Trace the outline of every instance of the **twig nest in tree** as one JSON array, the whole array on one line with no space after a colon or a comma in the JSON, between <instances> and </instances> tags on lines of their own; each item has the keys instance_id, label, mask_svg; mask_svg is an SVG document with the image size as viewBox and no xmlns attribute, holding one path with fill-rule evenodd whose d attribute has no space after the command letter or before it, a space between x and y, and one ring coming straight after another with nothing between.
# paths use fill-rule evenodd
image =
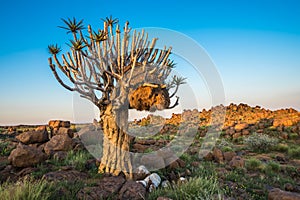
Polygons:
<instances>
[{"instance_id":1,"label":"twig nest in tree","mask_svg":"<svg viewBox=\"0 0 300 200\"><path fill-rule=\"evenodd\" d=\"M148 111L153 112L157 110L162 110L168 108L170 104L170 100L168 90L167 90L165 85L151 84L146 84L146 83L134 90L129 93L129 104L130 108L133 108L140 111Z\"/></svg>"}]
</instances>

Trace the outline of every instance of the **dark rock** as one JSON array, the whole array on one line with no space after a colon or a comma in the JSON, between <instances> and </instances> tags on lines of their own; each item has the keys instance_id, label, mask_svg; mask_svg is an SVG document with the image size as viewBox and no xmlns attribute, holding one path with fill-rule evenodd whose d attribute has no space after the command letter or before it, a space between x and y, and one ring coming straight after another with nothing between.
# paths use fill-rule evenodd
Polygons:
<instances>
[{"instance_id":1,"label":"dark rock","mask_svg":"<svg viewBox=\"0 0 300 200\"><path fill-rule=\"evenodd\" d=\"M8 158L8 159L14 167L30 167L40 163L47 159L47 155L44 153L38 148L31 147L20 143L17 147L17 148L13 150Z\"/></svg>"},{"instance_id":2,"label":"dark rock","mask_svg":"<svg viewBox=\"0 0 300 200\"><path fill-rule=\"evenodd\" d=\"M135 170L134 177L135 180L141 180L145 179L149 174L150 176L150 173L146 167L142 165L140 166Z\"/></svg>"},{"instance_id":3,"label":"dark rock","mask_svg":"<svg viewBox=\"0 0 300 200\"><path fill-rule=\"evenodd\" d=\"M70 121L54 120L50 120L48 123L48 124L51 129L54 128L59 128L61 127L70 128Z\"/></svg>"},{"instance_id":4,"label":"dark rock","mask_svg":"<svg viewBox=\"0 0 300 200\"><path fill-rule=\"evenodd\" d=\"M68 135L71 139L74 135L74 133L72 129L64 127L60 127L55 134L54 132L53 135Z\"/></svg>"},{"instance_id":5,"label":"dark rock","mask_svg":"<svg viewBox=\"0 0 300 200\"><path fill-rule=\"evenodd\" d=\"M80 190L77 194L77 198L80 199L88 200L103 199L115 199L118 194L118 193L125 181L125 179L124 178L120 176L116 177L112 176L113 177L105 177L98 182L97 186L91 187L86 187Z\"/></svg>"},{"instance_id":6,"label":"dark rock","mask_svg":"<svg viewBox=\"0 0 300 200\"><path fill-rule=\"evenodd\" d=\"M218 163L222 163L224 161L224 157L222 151L220 149L216 148L214 148L213 152L213 156L216 162L217 160Z\"/></svg>"},{"instance_id":7,"label":"dark rock","mask_svg":"<svg viewBox=\"0 0 300 200\"><path fill-rule=\"evenodd\" d=\"M45 130L41 131L35 131L25 132L21 134L16 137L18 140L24 144L42 143L47 142L49 140L48 136L48 132Z\"/></svg>"},{"instance_id":8,"label":"dark rock","mask_svg":"<svg viewBox=\"0 0 300 200\"><path fill-rule=\"evenodd\" d=\"M277 188L270 190L268 194L268 200L300 200L300 194L298 193L284 191Z\"/></svg>"},{"instance_id":9,"label":"dark rock","mask_svg":"<svg viewBox=\"0 0 300 200\"><path fill-rule=\"evenodd\" d=\"M65 151L56 151L55 153L54 151L53 158L59 161L62 161L66 159L68 153Z\"/></svg>"},{"instance_id":10,"label":"dark rock","mask_svg":"<svg viewBox=\"0 0 300 200\"><path fill-rule=\"evenodd\" d=\"M130 108L133 108L137 110L145 110L150 111L161 110L166 108L170 105L170 101L168 91L163 85L152 84L148 86L141 86L134 90L129 93L129 102Z\"/></svg>"},{"instance_id":11,"label":"dark rock","mask_svg":"<svg viewBox=\"0 0 300 200\"><path fill-rule=\"evenodd\" d=\"M133 146L133 149L137 151L138 152L142 153L143 152L150 147L148 146L137 143L136 142Z\"/></svg>"},{"instance_id":12,"label":"dark rock","mask_svg":"<svg viewBox=\"0 0 300 200\"><path fill-rule=\"evenodd\" d=\"M146 196L146 188L141 184L134 181L128 180L123 186L119 192L119 199L122 200L144 200Z\"/></svg>"},{"instance_id":13,"label":"dark rock","mask_svg":"<svg viewBox=\"0 0 300 200\"><path fill-rule=\"evenodd\" d=\"M155 200L173 200L167 197L159 197Z\"/></svg>"},{"instance_id":14,"label":"dark rock","mask_svg":"<svg viewBox=\"0 0 300 200\"><path fill-rule=\"evenodd\" d=\"M44 152L45 151L47 155L52 155L57 151L67 151L71 150L73 146L73 142L71 138L67 135L55 135L57 136L53 136L46 144L44 148Z\"/></svg>"},{"instance_id":15,"label":"dark rock","mask_svg":"<svg viewBox=\"0 0 300 200\"><path fill-rule=\"evenodd\" d=\"M195 167L199 167L200 163L201 162L195 161L194 160L191 164L191 166Z\"/></svg>"},{"instance_id":16,"label":"dark rock","mask_svg":"<svg viewBox=\"0 0 300 200\"><path fill-rule=\"evenodd\" d=\"M227 151L229 152L225 152L223 153L225 161L229 162L229 160L230 162L235 155L236 157L236 153L232 151Z\"/></svg>"},{"instance_id":17,"label":"dark rock","mask_svg":"<svg viewBox=\"0 0 300 200\"><path fill-rule=\"evenodd\" d=\"M230 167L235 168L243 168L245 165L245 161L242 157L238 156L234 156L230 162L229 163Z\"/></svg>"},{"instance_id":18,"label":"dark rock","mask_svg":"<svg viewBox=\"0 0 300 200\"><path fill-rule=\"evenodd\" d=\"M61 171L57 171L51 172L44 174L43 178L44 178L49 181L63 181L74 182L78 180L87 179L88 177L88 175L82 172L81 172L74 170L70 169L72 170Z\"/></svg>"},{"instance_id":19,"label":"dark rock","mask_svg":"<svg viewBox=\"0 0 300 200\"><path fill-rule=\"evenodd\" d=\"M294 191L294 187L291 183L287 183L284 185L284 189L287 191Z\"/></svg>"}]
</instances>

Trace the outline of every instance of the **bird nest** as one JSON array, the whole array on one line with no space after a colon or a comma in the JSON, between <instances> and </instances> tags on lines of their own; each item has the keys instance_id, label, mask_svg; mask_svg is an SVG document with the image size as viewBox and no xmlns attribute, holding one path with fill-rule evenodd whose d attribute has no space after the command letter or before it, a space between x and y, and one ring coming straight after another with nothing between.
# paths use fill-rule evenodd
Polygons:
<instances>
[{"instance_id":1,"label":"bird nest","mask_svg":"<svg viewBox=\"0 0 300 200\"><path fill-rule=\"evenodd\" d=\"M135 109L141 111L148 111L153 112L157 110L161 110L169 108L170 104L170 100L169 93L166 87L166 85L160 84L145 83L141 86L140 86L134 90L132 90L129 94L129 108L131 109Z\"/></svg>"}]
</instances>

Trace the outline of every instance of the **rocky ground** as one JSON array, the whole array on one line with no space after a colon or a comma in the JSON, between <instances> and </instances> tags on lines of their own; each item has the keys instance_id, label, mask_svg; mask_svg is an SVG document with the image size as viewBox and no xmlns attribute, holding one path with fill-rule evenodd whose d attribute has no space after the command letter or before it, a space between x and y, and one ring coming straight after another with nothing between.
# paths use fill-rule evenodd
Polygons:
<instances>
[{"instance_id":1,"label":"rocky ground","mask_svg":"<svg viewBox=\"0 0 300 200\"><path fill-rule=\"evenodd\" d=\"M300 113L293 109L285 109L273 111L258 107L251 107L245 104L225 106L225 115L221 116L220 112L211 112L219 109L214 108L210 110L187 110L180 114L173 114L170 119L164 119L160 117L151 115L144 119L130 123L130 130L139 136L135 140L131 151L141 153L150 153L140 158L139 164L156 168L167 165L166 168L150 172L145 169L137 173L134 181L126 181L123 176L115 177L97 173L98 159L91 155L87 149L95 148L96 144L88 146L82 140L83 125L74 125L66 121L52 120L45 126L32 126L0 127L0 199L5 197L4 192L18 187L16 182L26 180L33 184L40 180L46 181L47 186L43 193L48 195L46 199L198 199L300 199ZM180 140L175 146L161 150L181 135L187 135L191 133L185 127L192 123L197 126L196 131L192 138L192 142L183 154L177 159L172 153L182 146ZM220 137L212 137L207 141L208 136L215 134L212 130L220 132ZM223 116L225 121L221 124L212 124L213 121L222 122ZM89 131L95 131L96 126L90 126ZM146 138L142 135L153 132L157 134L150 134ZM151 152L156 152L156 157L151 156ZM93 137L90 141L97 141Z\"/></svg>"}]
</instances>

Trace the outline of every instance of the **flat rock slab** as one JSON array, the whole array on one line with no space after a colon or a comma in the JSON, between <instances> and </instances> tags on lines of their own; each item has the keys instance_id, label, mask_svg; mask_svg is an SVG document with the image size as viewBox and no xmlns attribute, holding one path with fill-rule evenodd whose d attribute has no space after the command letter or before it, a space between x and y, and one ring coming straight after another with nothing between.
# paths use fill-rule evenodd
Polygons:
<instances>
[{"instance_id":1,"label":"flat rock slab","mask_svg":"<svg viewBox=\"0 0 300 200\"><path fill-rule=\"evenodd\" d=\"M80 172L76 170L68 170L66 171L58 171L46 173L46 174L42 177L49 181L63 181L74 182L78 180L88 179L88 175L86 173Z\"/></svg>"}]
</instances>

